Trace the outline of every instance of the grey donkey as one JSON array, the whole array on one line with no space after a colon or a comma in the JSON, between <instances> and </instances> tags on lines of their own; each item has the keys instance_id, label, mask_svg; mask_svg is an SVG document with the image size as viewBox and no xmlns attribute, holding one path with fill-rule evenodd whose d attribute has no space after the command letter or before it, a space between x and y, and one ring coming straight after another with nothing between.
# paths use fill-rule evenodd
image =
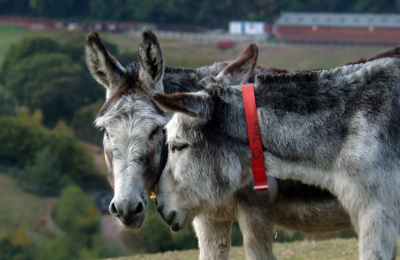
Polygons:
<instances>
[{"instance_id":1,"label":"grey donkey","mask_svg":"<svg viewBox=\"0 0 400 260\"><path fill-rule=\"evenodd\" d=\"M197 82L203 77L218 74L227 66L228 62L216 63L212 66L195 69L182 69L165 67L158 41L151 31L144 30L139 47L139 64L132 64L125 68L106 50L97 33L89 34L86 44L86 57L88 66L95 79L106 88L106 101L97 118L96 124L105 131L104 144L110 182L115 192L114 198L110 206L110 212L119 219L123 225L129 228L138 228L144 219L150 192L157 181L164 166L167 153L164 143L164 136L161 129L172 115L163 112L155 105L152 95L163 90L168 93L194 91L204 88ZM231 200L213 211L197 216L194 222L196 233L199 240L201 259L228 259L229 255L231 222L238 218L244 237L246 254L254 258L272 250L272 231L273 222L269 216L274 212L274 222L291 229L307 232L324 231L349 228L349 220L338 202L329 192L292 181L279 181L282 185L275 200L275 204L286 206L271 208L258 206L269 201L269 197L264 194L255 195L248 189L244 188L236 193ZM255 45L250 45L251 54L238 59L237 64L247 63L244 73L251 72L248 78L250 82L254 82L255 74L260 73L274 74L287 71L273 68L267 69L255 66L257 55ZM271 232L254 233L250 231L259 228ZM302 197L293 193L293 189L301 190ZM320 221L314 222L309 220L309 215ZM324 217L328 213L336 222ZM249 218L249 211L253 217L258 212L258 217Z\"/></svg>"},{"instance_id":2,"label":"grey donkey","mask_svg":"<svg viewBox=\"0 0 400 260\"><path fill-rule=\"evenodd\" d=\"M219 74L227 65L227 61L194 70L190 69L165 68L160 48L156 38L150 31L144 30L139 47L139 64L132 64L124 69L106 49L96 32L89 34L86 44L86 57L88 66L95 79L106 87L106 101L97 118L96 125L105 131L104 146L110 182L114 190L114 197L110 206L110 213L120 219L121 224L128 228L139 228L144 219L150 191L156 183L165 164L166 152L162 127L171 119L171 114L162 112L154 102L152 95L163 90L167 93L198 90L204 88L200 85L195 85L202 77ZM272 233L273 221L295 230L300 229L307 232L349 228L349 219L336 199L329 193L317 188L309 187L302 197L292 197L290 189L281 189L279 199L286 209L277 213L275 220L269 217L275 209L271 207L258 207L269 202L269 197L264 194L254 195L245 188L238 192L227 202L214 210L197 217L194 222L195 231L199 241L200 259L229 259L231 223L238 218L244 237L246 253L250 258L259 258L272 251ZM246 72L250 81L254 81L255 73L277 73L285 70L263 68L256 66L257 50L256 45L250 45L248 51L238 59L237 63L246 63ZM323 214L328 212L340 220L335 222L328 218L322 218ZM304 216L318 216L319 222L315 224L310 222ZM287 181L293 188L306 186L297 182ZM254 228L260 228L269 232L253 233ZM259 215L254 218L255 212Z\"/></svg>"},{"instance_id":3,"label":"grey donkey","mask_svg":"<svg viewBox=\"0 0 400 260\"><path fill-rule=\"evenodd\" d=\"M282 180L291 179L326 189L336 196L350 215L351 221L359 237L359 247L360 259L395 259L400 216L400 58L382 58L329 70L289 73L274 75L257 75L254 86L266 166L268 175ZM176 113L167 125L168 160L158 184L157 194L159 211L173 230L182 229L196 216L222 203L252 182L251 156L244 113L241 86L231 84L225 72L201 80L206 89L191 93L178 93L170 95L157 94L153 97L163 110ZM271 201L277 199L280 187L278 179L270 178L268 195ZM302 188L293 191L301 196ZM265 192L252 192L256 196Z\"/></svg>"},{"instance_id":4,"label":"grey donkey","mask_svg":"<svg viewBox=\"0 0 400 260\"><path fill-rule=\"evenodd\" d=\"M211 66L197 69L182 69L165 67L160 47L154 34L148 30L144 30L139 46L139 64L134 63L125 68L107 51L98 34L94 32L88 35L85 49L87 64L93 76L98 82L106 87L106 100L96 120L96 125L104 130L104 147L110 183L114 190L114 197L110 205L110 213L118 218L123 226L130 228L139 228L144 220L150 192L157 182L165 163L167 152L162 128L170 119L171 115L160 110L151 96L164 90L167 93L198 90L203 88L197 82L205 76L216 75L224 69L228 63L216 63ZM231 205L242 205L232 198L233 204L220 206L230 210L217 210L196 218L194 225L199 242L201 259L229 259L231 224L238 216L246 221L239 221L241 225L256 226L267 230L272 229L273 223L270 218L265 218L272 210L268 208L260 209L256 204L259 217L252 220L246 217L247 211L238 209ZM266 249L270 250L272 236L267 236L263 233L257 234L243 232L246 240L253 246L246 251L251 255L258 255ZM255 66L256 60L252 60L252 69L257 72L275 73L275 69L263 69ZM335 201L332 195L315 188L320 199L323 194L327 201ZM337 201L326 206L330 210L343 211ZM282 215L281 221L290 221L290 213L286 216ZM320 213L313 207L309 207L307 212ZM263 201L269 197L257 196L258 200ZM240 196L244 201L248 197L244 194ZM246 203L246 209L253 207ZM254 80L255 73L249 76ZM252 44L250 48L255 50Z\"/></svg>"}]
</instances>

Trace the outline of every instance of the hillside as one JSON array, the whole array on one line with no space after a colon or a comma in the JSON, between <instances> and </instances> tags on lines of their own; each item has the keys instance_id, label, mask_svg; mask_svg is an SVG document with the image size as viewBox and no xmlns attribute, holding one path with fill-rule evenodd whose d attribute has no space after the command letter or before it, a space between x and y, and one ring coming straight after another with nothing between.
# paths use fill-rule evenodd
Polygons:
<instances>
[{"instance_id":1,"label":"hillside","mask_svg":"<svg viewBox=\"0 0 400 260\"><path fill-rule=\"evenodd\" d=\"M313 241L307 240L288 243L274 243L274 252L277 258L281 260L351 260L358 259L358 239L331 239L333 240ZM186 251L177 251L154 254L142 254L130 257L116 258L111 260L198 260L198 250L188 250ZM246 258L242 247L232 247L230 258L233 260L241 260ZM396 260L400 260L400 256L397 256ZM399 247L398 249L398 255L400 252ZM400 241L397 242L400 246Z\"/></svg>"},{"instance_id":2,"label":"hillside","mask_svg":"<svg viewBox=\"0 0 400 260\"><path fill-rule=\"evenodd\" d=\"M51 236L54 235L53 224L50 217L50 211L55 200L50 198L41 198L21 190L11 178L3 174L0 174L0 235L9 230L21 227L26 228L30 234L38 238L43 238L43 234Z\"/></svg>"}]
</instances>

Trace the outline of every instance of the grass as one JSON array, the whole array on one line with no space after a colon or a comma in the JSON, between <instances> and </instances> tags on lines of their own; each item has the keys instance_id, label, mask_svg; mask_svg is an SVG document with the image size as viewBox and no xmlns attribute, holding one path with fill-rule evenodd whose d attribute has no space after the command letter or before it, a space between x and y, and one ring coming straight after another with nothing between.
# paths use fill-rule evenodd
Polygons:
<instances>
[{"instance_id":1,"label":"grass","mask_svg":"<svg viewBox=\"0 0 400 260\"><path fill-rule=\"evenodd\" d=\"M259 55L258 64L269 67L288 68L295 70L303 70L321 68L332 68L347 62L357 60L363 57L367 58L389 49L388 47L355 46L323 45L303 45L281 44L258 43L259 49ZM190 67L194 68L211 64L217 61L230 60L235 59L247 46L247 44L240 44L236 45L232 48L225 50L218 49L215 44L199 43L193 43L173 41L165 41L160 38L160 43L167 66L171 66ZM102 37L118 45L124 51L136 51L139 40L137 36L133 35L102 34Z\"/></svg>"},{"instance_id":2,"label":"grass","mask_svg":"<svg viewBox=\"0 0 400 260\"><path fill-rule=\"evenodd\" d=\"M5 54L10 45L19 41L23 37L33 33L34 32L24 30L17 26L0 26L0 65L3 60L5 56Z\"/></svg>"},{"instance_id":3,"label":"grass","mask_svg":"<svg viewBox=\"0 0 400 260\"><path fill-rule=\"evenodd\" d=\"M47 204L45 200L34 195L22 191L11 178L3 174L0 174L0 237L6 230L15 229L19 227L23 227L34 233L40 233L44 214L45 214L47 208Z\"/></svg>"},{"instance_id":4,"label":"grass","mask_svg":"<svg viewBox=\"0 0 400 260\"><path fill-rule=\"evenodd\" d=\"M358 259L358 239L330 239L332 240L313 241L309 240L286 243L274 243L274 253L277 258L281 260L351 260ZM140 254L135 256L118 258L112 260L192 260L197 260L199 254L198 250L188 250L186 251L176 251L154 254ZM244 249L241 247L234 247L231 249L230 260L238 260L245 259ZM398 241L398 248L400 248L400 241ZM398 254L400 254L400 249L398 249ZM399 260L400 256L395 259Z\"/></svg>"},{"instance_id":5,"label":"grass","mask_svg":"<svg viewBox=\"0 0 400 260\"><path fill-rule=\"evenodd\" d=\"M37 35L46 36L57 40L64 41L68 40L73 41L78 41L82 42L82 52L85 38L87 33L78 32L56 31L34 31L22 29L21 27L17 26L4 25L0 25L0 66L3 61L6 53L11 44L17 43L18 41L27 36L35 34Z\"/></svg>"}]
</instances>

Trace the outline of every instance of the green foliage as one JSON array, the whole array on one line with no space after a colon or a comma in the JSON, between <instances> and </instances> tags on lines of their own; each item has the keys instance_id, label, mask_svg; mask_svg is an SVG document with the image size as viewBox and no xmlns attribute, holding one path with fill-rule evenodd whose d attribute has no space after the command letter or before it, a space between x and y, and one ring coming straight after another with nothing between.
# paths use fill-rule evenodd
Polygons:
<instances>
[{"instance_id":1,"label":"green foliage","mask_svg":"<svg viewBox=\"0 0 400 260\"><path fill-rule=\"evenodd\" d=\"M95 103L81 108L75 113L71 124L78 138L87 142L96 144L101 145L104 134L100 131L94 127L93 123L95 119L103 104L102 100Z\"/></svg>"},{"instance_id":2,"label":"green foliage","mask_svg":"<svg viewBox=\"0 0 400 260\"><path fill-rule=\"evenodd\" d=\"M203 25L217 27L225 27L232 20L263 20L271 23L283 11L318 12L346 12L355 13L359 12L382 13L394 13L400 11L400 1L385 1L357 0L352 2L340 0L254 0L250 2L235 0L216 1L208 0L201 1L179 0L164 1L160 0L147 1L137 0L77 0L65 1L43 0L0 0L0 14L40 15L47 17L65 17L87 19L87 18L120 21L153 22L161 24Z\"/></svg>"},{"instance_id":3,"label":"green foliage","mask_svg":"<svg viewBox=\"0 0 400 260\"><path fill-rule=\"evenodd\" d=\"M74 243L69 237L58 237L53 239L50 243L37 245L34 252L35 259L50 260L62 260L77 259L79 254L78 247Z\"/></svg>"},{"instance_id":4,"label":"green foliage","mask_svg":"<svg viewBox=\"0 0 400 260\"><path fill-rule=\"evenodd\" d=\"M0 85L0 115L14 115L16 112L17 102L15 98L9 93Z\"/></svg>"},{"instance_id":5,"label":"green foliage","mask_svg":"<svg viewBox=\"0 0 400 260\"><path fill-rule=\"evenodd\" d=\"M27 176L24 179L25 187L35 193L44 195L51 194L57 195L62 186L63 182L67 182L63 179L68 177L67 176L63 176L61 171L60 165L60 161L56 154L53 154L49 147L45 147L45 148L37 152L35 156L34 162L26 167Z\"/></svg>"},{"instance_id":6,"label":"green foliage","mask_svg":"<svg viewBox=\"0 0 400 260\"><path fill-rule=\"evenodd\" d=\"M31 9L30 9L28 4L29 0L0 0L0 14L11 14L28 15L31 13Z\"/></svg>"},{"instance_id":7,"label":"green foliage","mask_svg":"<svg viewBox=\"0 0 400 260\"><path fill-rule=\"evenodd\" d=\"M141 228L130 233L124 233L123 239L127 245L128 245L138 252L163 252L169 250L177 250L192 249L197 247L197 240L191 226L186 229L176 233L174 233L164 224L155 208L155 203L150 202L148 208L148 212L145 220Z\"/></svg>"},{"instance_id":8,"label":"green foliage","mask_svg":"<svg viewBox=\"0 0 400 260\"><path fill-rule=\"evenodd\" d=\"M40 150L46 146L47 139L46 130L38 124L32 124L29 122L23 122L16 118L4 117L0 117L0 125L7 126L7 127L0 127L0 143L2 143L0 151L0 161L7 164L20 166L22 169L28 163L32 162L36 152Z\"/></svg>"},{"instance_id":9,"label":"green foliage","mask_svg":"<svg viewBox=\"0 0 400 260\"><path fill-rule=\"evenodd\" d=\"M3 64L1 68L2 81L5 88L15 96L20 104L33 110L39 109L43 112L45 125L53 126L60 118L68 121L72 119L74 112L82 106L92 103L104 95L104 90L91 77L84 62L82 47L75 43L69 42L61 44L56 41L49 38L36 36L30 36L11 46L7 53Z\"/></svg>"},{"instance_id":10,"label":"green foliage","mask_svg":"<svg viewBox=\"0 0 400 260\"><path fill-rule=\"evenodd\" d=\"M72 14L79 15L83 15L88 12L88 1L74 0L63 1L45 0L29 0L29 5L33 13L40 15L44 15L48 17L66 17Z\"/></svg>"},{"instance_id":11,"label":"green foliage","mask_svg":"<svg viewBox=\"0 0 400 260\"><path fill-rule=\"evenodd\" d=\"M5 87L15 95L22 104L32 109L40 109L44 112L45 123L49 124L57 122L59 118L71 119L74 112L76 110L84 104L90 102L92 98L88 94L85 87L82 86L82 82L86 82L81 73L83 69L80 65L72 62L70 58L62 54L37 54L23 60L18 64L9 70L10 74L15 76L6 79Z\"/></svg>"},{"instance_id":12,"label":"green foliage","mask_svg":"<svg viewBox=\"0 0 400 260\"><path fill-rule=\"evenodd\" d=\"M5 58L0 70L2 77L3 84L5 79L13 75L9 75L9 70L21 62L21 60L29 57L34 55L46 53L57 53L61 49L61 45L56 41L52 39L44 37L33 35L24 38L16 44L11 45L6 53Z\"/></svg>"},{"instance_id":13,"label":"green foliage","mask_svg":"<svg viewBox=\"0 0 400 260\"><path fill-rule=\"evenodd\" d=\"M124 67L132 63L133 62L138 62L138 54L135 52L124 52L120 54L119 53L117 58L118 60Z\"/></svg>"},{"instance_id":14,"label":"green foliage","mask_svg":"<svg viewBox=\"0 0 400 260\"><path fill-rule=\"evenodd\" d=\"M243 245L243 237L237 221L236 221L232 224L231 237L231 245L234 246L239 246Z\"/></svg>"},{"instance_id":15,"label":"green foliage","mask_svg":"<svg viewBox=\"0 0 400 260\"><path fill-rule=\"evenodd\" d=\"M53 213L56 223L67 233L68 243L64 237L51 244L47 251L47 255L54 258L48 258L44 257L39 259L69 259L74 258L85 259L89 259L109 257L121 255L121 252L108 246L104 245L99 232L100 224L100 215L95 206L93 199L89 197L77 186L69 186L63 190L60 198L56 205ZM60 257L55 257L54 252L58 253Z\"/></svg>"},{"instance_id":16,"label":"green foliage","mask_svg":"<svg viewBox=\"0 0 400 260\"><path fill-rule=\"evenodd\" d=\"M304 235L303 234L299 232L295 232L291 234L289 234L283 230L276 230L274 234L274 238L273 241L276 242L291 242L300 240L304 239Z\"/></svg>"},{"instance_id":17,"label":"green foliage","mask_svg":"<svg viewBox=\"0 0 400 260\"><path fill-rule=\"evenodd\" d=\"M86 196L78 186L69 186L63 190L60 198L56 205L54 212L54 218L57 224L75 240L87 246L91 246L92 238L99 230L100 218L99 214L92 199Z\"/></svg>"},{"instance_id":18,"label":"green foliage","mask_svg":"<svg viewBox=\"0 0 400 260\"><path fill-rule=\"evenodd\" d=\"M33 172L30 176L19 176L21 181L28 182L46 184L58 186L69 181L78 182L93 175L95 171L93 160L91 156L83 147L79 145L74 136L68 133L50 131L39 124L17 118L5 117L0 117L0 124L8 127L0 127L0 141L2 145L0 149L0 163L19 166ZM40 176L45 179L41 180L34 180ZM51 174L51 176L44 177L47 174Z\"/></svg>"},{"instance_id":19,"label":"green foliage","mask_svg":"<svg viewBox=\"0 0 400 260\"><path fill-rule=\"evenodd\" d=\"M92 259L114 257L122 255L121 251L109 246L104 245L99 234L92 236L92 245L90 248L83 245L69 236L58 237L54 239L49 243L35 245L35 250L33 251L34 259L49 260L59 260L82 259Z\"/></svg>"},{"instance_id":20,"label":"green foliage","mask_svg":"<svg viewBox=\"0 0 400 260\"><path fill-rule=\"evenodd\" d=\"M30 239L27 235L26 229L21 228L20 229L14 230L7 232L5 236L0 240L0 260L8 260L12 259L19 260L31 260L36 259L32 255L34 249Z\"/></svg>"}]
</instances>

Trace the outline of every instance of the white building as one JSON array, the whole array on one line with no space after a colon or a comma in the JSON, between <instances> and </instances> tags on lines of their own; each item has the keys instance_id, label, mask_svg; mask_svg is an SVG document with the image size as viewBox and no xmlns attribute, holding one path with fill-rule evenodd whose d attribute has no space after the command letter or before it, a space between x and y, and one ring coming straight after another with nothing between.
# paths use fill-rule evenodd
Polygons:
<instances>
[{"instance_id":1,"label":"white building","mask_svg":"<svg viewBox=\"0 0 400 260\"><path fill-rule=\"evenodd\" d=\"M231 21L229 24L229 32L230 34L243 35L264 35L267 33L266 30L266 24L265 22L255 21Z\"/></svg>"}]
</instances>

